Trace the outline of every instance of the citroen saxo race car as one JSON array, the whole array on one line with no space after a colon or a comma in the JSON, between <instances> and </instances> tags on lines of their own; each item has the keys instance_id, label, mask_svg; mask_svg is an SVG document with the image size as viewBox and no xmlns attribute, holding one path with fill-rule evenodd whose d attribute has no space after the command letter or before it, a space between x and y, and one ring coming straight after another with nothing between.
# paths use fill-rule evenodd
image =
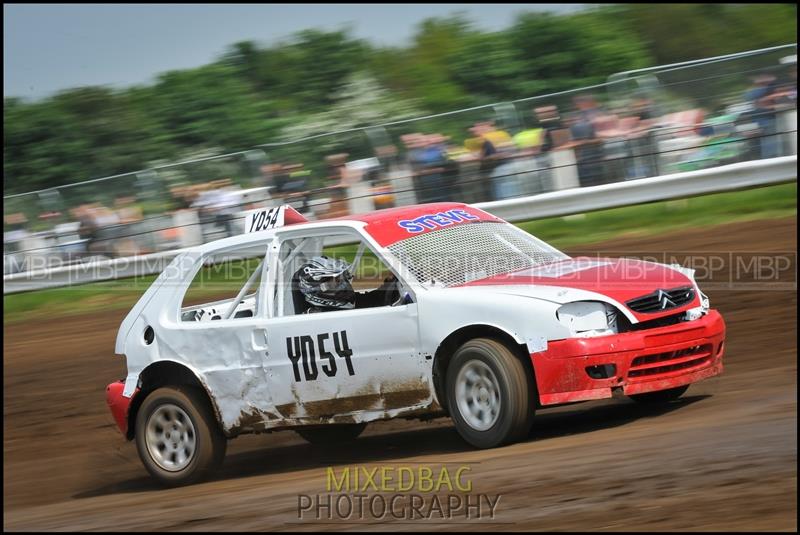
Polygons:
<instances>
[{"instance_id":1,"label":"citroen saxo race car","mask_svg":"<svg viewBox=\"0 0 800 535\"><path fill-rule=\"evenodd\" d=\"M521 439L530 431L536 408L611 397L614 389L640 402L664 402L681 396L690 384L721 373L725 324L695 283L692 269L628 259L572 258L505 221L472 206L455 203L437 203L384 210L340 219L309 222L288 206L251 212L245 221L246 233L186 250L174 259L123 320L114 351L127 359L128 377L107 387L107 402L122 433L135 442L145 467L158 481L174 485L195 481L211 472L224 459L226 440L243 433L292 429L311 442L328 443L356 438L368 422L399 417L424 418L449 414L462 438L477 448L491 448ZM306 314L295 274L299 268L337 244L350 244L355 254L347 265L356 278L372 263L386 293L377 305ZM187 288L209 268L250 257L247 280L234 297L209 303L186 304Z\"/></svg>"}]
</instances>

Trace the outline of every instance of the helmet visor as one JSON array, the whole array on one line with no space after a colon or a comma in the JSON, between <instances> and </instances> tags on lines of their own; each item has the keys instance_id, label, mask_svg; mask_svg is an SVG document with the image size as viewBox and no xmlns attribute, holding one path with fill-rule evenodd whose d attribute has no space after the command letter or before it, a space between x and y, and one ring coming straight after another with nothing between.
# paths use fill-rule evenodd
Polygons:
<instances>
[{"instance_id":1,"label":"helmet visor","mask_svg":"<svg viewBox=\"0 0 800 535\"><path fill-rule=\"evenodd\" d=\"M350 273L345 271L320 283L320 290L325 293L338 291L349 287Z\"/></svg>"}]
</instances>

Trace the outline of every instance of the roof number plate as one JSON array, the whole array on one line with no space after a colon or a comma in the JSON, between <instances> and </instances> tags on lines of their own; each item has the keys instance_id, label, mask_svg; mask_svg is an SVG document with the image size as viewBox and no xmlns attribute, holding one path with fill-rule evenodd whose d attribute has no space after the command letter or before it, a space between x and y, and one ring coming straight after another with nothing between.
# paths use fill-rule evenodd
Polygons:
<instances>
[{"instance_id":1,"label":"roof number plate","mask_svg":"<svg viewBox=\"0 0 800 535\"><path fill-rule=\"evenodd\" d=\"M245 233L250 233L272 229L283 226L284 220L285 206L258 209L247 213L245 221Z\"/></svg>"}]
</instances>

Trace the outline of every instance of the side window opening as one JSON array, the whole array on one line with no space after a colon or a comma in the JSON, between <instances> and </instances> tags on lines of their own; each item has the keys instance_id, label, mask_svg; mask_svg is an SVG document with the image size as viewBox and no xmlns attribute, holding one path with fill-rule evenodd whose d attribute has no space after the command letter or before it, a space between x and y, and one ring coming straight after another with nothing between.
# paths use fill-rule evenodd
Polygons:
<instances>
[{"instance_id":1,"label":"side window opening","mask_svg":"<svg viewBox=\"0 0 800 535\"><path fill-rule=\"evenodd\" d=\"M197 322L254 317L258 311L260 282L266 268L263 252L255 256L253 251L232 252L228 251L207 257L184 295L181 307L181 321Z\"/></svg>"},{"instance_id":2,"label":"side window opening","mask_svg":"<svg viewBox=\"0 0 800 535\"><path fill-rule=\"evenodd\" d=\"M397 279L385 263L371 250L367 248L365 242L354 244L348 244L331 250L331 254L345 258L353 267L352 272L353 276L352 285L357 294L356 308L366 308L370 306L389 306L399 299L399 286L390 288L390 282Z\"/></svg>"},{"instance_id":3,"label":"side window opening","mask_svg":"<svg viewBox=\"0 0 800 535\"><path fill-rule=\"evenodd\" d=\"M285 241L281 246L279 254L280 287L277 291L283 294L283 299L276 299L276 306L281 316L395 305L404 293L399 282L387 265L364 242L351 234L328 236L326 240L320 237L297 238ZM306 274L305 284L301 284L301 270L311 266L313 275ZM348 243L340 244L345 236L354 240ZM333 242L339 245L325 245ZM320 280L313 280L318 275Z\"/></svg>"}]
</instances>

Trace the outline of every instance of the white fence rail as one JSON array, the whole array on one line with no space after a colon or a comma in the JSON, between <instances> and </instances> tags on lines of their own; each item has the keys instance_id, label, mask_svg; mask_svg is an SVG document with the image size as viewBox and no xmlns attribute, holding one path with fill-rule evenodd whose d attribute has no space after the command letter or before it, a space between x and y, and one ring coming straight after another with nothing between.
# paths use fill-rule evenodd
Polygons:
<instances>
[{"instance_id":1,"label":"white fence rail","mask_svg":"<svg viewBox=\"0 0 800 535\"><path fill-rule=\"evenodd\" d=\"M734 190L793 181L797 180L797 155L744 162L695 171L596 186L557 191L521 198L488 202L477 204L480 208L512 222L572 214L644 203Z\"/></svg>"},{"instance_id":2,"label":"white fence rail","mask_svg":"<svg viewBox=\"0 0 800 535\"><path fill-rule=\"evenodd\" d=\"M481 203L476 206L506 220L513 222L573 214L618 207L789 182L797 180L797 155L738 163L702 170L591 187L577 188L506 200ZM4 276L4 295L13 293L158 273L183 249L119 259L94 261L55 268L37 270Z\"/></svg>"}]
</instances>

